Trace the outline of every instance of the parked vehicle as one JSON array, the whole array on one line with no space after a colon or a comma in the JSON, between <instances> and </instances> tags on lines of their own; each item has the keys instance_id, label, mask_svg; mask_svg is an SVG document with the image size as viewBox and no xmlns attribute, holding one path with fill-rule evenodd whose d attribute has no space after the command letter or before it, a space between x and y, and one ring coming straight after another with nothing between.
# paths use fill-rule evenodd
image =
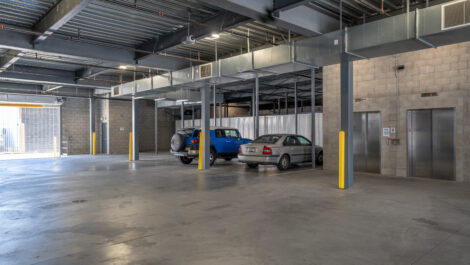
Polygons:
<instances>
[{"instance_id":1,"label":"parked vehicle","mask_svg":"<svg viewBox=\"0 0 470 265\"><path fill-rule=\"evenodd\" d=\"M285 170L291 167L292 164L312 161L312 145L311 141L301 135L281 134L262 135L250 143L240 146L239 150L238 159L240 162L245 163L251 168L257 168L259 164L268 165L277 165L279 170ZM321 147L317 146L315 148L316 164L323 164L323 151Z\"/></svg>"},{"instance_id":2,"label":"parked vehicle","mask_svg":"<svg viewBox=\"0 0 470 265\"><path fill-rule=\"evenodd\" d=\"M239 146L243 144L249 143L251 139L242 138L238 129L232 128L215 127L210 129L210 165L212 166L217 158L222 158L229 161L237 157ZM178 157L183 164L190 164L194 158L197 158L199 154L199 144L200 140L199 137L201 130L197 128L184 128L186 129L181 129L176 132L171 139L171 154Z\"/></svg>"}]
</instances>

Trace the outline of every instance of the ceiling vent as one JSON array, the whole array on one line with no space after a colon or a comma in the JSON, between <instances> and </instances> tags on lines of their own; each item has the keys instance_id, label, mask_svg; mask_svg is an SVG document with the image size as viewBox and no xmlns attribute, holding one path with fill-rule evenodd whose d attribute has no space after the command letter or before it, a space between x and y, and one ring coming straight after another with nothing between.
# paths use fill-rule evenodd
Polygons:
<instances>
[{"instance_id":1,"label":"ceiling vent","mask_svg":"<svg viewBox=\"0 0 470 265\"><path fill-rule=\"evenodd\" d=\"M199 69L200 79L212 77L212 65L211 63L207 63L209 64L200 65Z\"/></svg>"},{"instance_id":2,"label":"ceiling vent","mask_svg":"<svg viewBox=\"0 0 470 265\"><path fill-rule=\"evenodd\" d=\"M445 30L463 26L466 25L470 25L470 0L461 0L463 1L458 1L443 5L442 6L442 30Z\"/></svg>"}]
</instances>

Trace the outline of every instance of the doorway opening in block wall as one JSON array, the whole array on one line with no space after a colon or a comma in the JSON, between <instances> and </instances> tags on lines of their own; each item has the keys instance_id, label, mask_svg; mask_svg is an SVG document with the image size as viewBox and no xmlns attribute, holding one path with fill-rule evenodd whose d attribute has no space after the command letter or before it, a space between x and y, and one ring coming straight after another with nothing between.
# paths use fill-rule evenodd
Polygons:
<instances>
[{"instance_id":1,"label":"doorway opening in block wall","mask_svg":"<svg viewBox=\"0 0 470 265\"><path fill-rule=\"evenodd\" d=\"M60 155L60 107L26 103L22 104L0 103L0 160L39 158L52 157Z\"/></svg>"}]
</instances>

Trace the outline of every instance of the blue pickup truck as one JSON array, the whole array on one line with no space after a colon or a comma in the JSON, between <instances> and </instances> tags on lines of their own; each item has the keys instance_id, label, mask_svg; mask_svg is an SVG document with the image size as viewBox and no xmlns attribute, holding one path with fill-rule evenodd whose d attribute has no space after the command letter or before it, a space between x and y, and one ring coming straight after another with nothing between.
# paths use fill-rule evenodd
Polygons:
<instances>
[{"instance_id":1,"label":"blue pickup truck","mask_svg":"<svg viewBox=\"0 0 470 265\"><path fill-rule=\"evenodd\" d=\"M251 142L251 139L242 138L238 129L221 127L216 127L214 128L210 128L210 165L212 166L217 158L222 158L228 161L237 157L240 145L241 145ZM190 164L194 158L197 158L199 153L199 135L201 130L197 128L185 128L177 131L171 139L171 154L178 157L183 164Z\"/></svg>"}]
</instances>

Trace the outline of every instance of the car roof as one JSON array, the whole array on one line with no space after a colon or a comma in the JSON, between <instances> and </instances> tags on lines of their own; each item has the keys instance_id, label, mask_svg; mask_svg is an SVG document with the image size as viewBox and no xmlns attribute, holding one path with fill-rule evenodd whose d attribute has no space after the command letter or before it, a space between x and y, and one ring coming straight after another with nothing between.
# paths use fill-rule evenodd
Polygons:
<instances>
[{"instance_id":1,"label":"car roof","mask_svg":"<svg viewBox=\"0 0 470 265\"><path fill-rule=\"evenodd\" d=\"M236 128L228 127L216 126L218 127L214 126L212 126L211 125L210 130L221 129L228 129L239 130ZM195 130L193 129L201 130L201 127L196 127L192 128L183 128L178 130Z\"/></svg>"}]
</instances>

